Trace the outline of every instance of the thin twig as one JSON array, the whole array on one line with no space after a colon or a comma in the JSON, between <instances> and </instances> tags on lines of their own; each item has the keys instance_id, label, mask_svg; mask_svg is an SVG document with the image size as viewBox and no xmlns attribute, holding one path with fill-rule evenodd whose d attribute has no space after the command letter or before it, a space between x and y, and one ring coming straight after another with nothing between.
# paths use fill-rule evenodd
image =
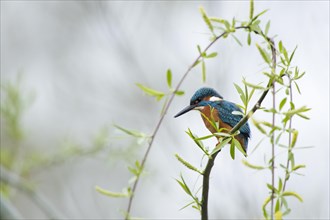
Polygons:
<instances>
[{"instance_id":1,"label":"thin twig","mask_svg":"<svg viewBox=\"0 0 330 220\"><path fill-rule=\"evenodd\" d=\"M151 136L151 138L146 151L141 162L141 171L143 171L149 154L155 138L161 125L166 114L175 96L175 94L180 88L183 82L192 69L193 69L202 56L202 54L200 54L195 60L188 68L178 83L174 90L171 94L169 100L166 105L154 130ZM129 199L128 205L125 218L128 219L129 217L132 206L133 201L135 192L140 178L140 174L136 179L132 187L132 193ZM204 49L203 53L206 53L211 46L219 39L223 37L223 36L228 33L225 31L214 39L212 42L210 42L208 46ZM247 27L236 27L236 29L245 28Z\"/></svg>"},{"instance_id":2,"label":"thin twig","mask_svg":"<svg viewBox=\"0 0 330 220\"><path fill-rule=\"evenodd\" d=\"M201 219L203 220L207 220L208 218L208 202L209 184L209 180L211 171L214 164L214 161L216 157L220 151L219 151L212 155L212 156L208 161L205 169L203 173L203 189L202 193L201 210ZM264 99L268 93L270 88L273 87L274 83L274 79L270 79L268 83L267 88L262 94L259 99L253 107L249 112L249 113L244 116L230 131L229 134L234 134L239 128L245 124L248 120L255 112L255 111L259 109ZM261 35L266 38L271 48L272 54L272 69L273 73L275 73L276 63L276 50L274 40L266 36L264 36L262 32ZM244 27L247 28L249 27Z\"/></svg>"},{"instance_id":3,"label":"thin twig","mask_svg":"<svg viewBox=\"0 0 330 220\"><path fill-rule=\"evenodd\" d=\"M273 220L274 216L274 200L275 190L274 192L275 184L275 130L272 131L271 140L271 156L272 154L271 161L271 182L272 186L271 197L271 220ZM274 110L276 102L275 104L276 99L275 94L275 82L273 83L272 92L272 106ZM273 112L272 115L272 125L274 129L275 123L275 112Z\"/></svg>"}]
</instances>

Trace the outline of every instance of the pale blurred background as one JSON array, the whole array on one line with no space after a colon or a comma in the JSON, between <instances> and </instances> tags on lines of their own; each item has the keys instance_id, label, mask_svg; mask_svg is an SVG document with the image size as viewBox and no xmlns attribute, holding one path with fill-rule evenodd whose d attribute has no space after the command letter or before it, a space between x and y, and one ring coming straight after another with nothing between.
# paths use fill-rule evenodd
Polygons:
<instances>
[{"instance_id":1,"label":"pale blurred background","mask_svg":"<svg viewBox=\"0 0 330 220\"><path fill-rule=\"evenodd\" d=\"M147 146L137 146L135 141L113 128L113 124L151 134L158 120L161 107L154 99L146 96L134 84L138 82L156 89L166 91L166 69L172 68L174 86L198 54L196 45L206 46L209 41L208 30L197 8L202 5L209 15L230 19L234 17L241 20L248 19L249 1L154 1L1 1L1 83L14 82L20 74L22 94L32 101L24 111L21 124L25 137L19 142L20 150L13 164L36 160L31 154L47 155L52 159L67 146L76 146L85 150L94 149L93 139L103 142L102 148L84 155L65 157L57 163L31 169L25 177L35 184L36 189L49 199L50 203L68 219L105 219L122 218L122 211L126 209L128 199L113 199L99 194L94 190L95 185L119 192L132 177L125 167L141 157ZM288 183L287 189L299 193L304 199L303 204L295 199L289 199L289 206L293 209L287 219L329 219L329 1L256 1L255 12L270 9L262 18L264 24L271 19L270 35L282 40L290 52L298 44L294 64L307 73L299 83L303 94L294 93L294 98L297 106L306 105L312 109L309 122L295 117L292 125L300 131L297 146L310 148L296 151L296 164L307 164L302 176L293 175ZM193 208L179 209L190 201L175 180L182 172L191 186L199 187L197 175L184 168L174 157L175 152L197 166L201 164L201 153L184 132L188 127L201 136L208 133L196 111L174 120L173 115L187 105L191 96L196 89L204 85L201 80L201 68L195 68L183 84L186 95L175 99L157 136L148 161L145 174L138 187L132 212L133 216L155 219L183 218L198 219L200 214ZM210 196L210 218L255 219L263 217L261 207L269 192L265 183L270 181L270 171L257 171L246 168L241 162L242 156L238 155L234 162L231 158L227 148L218 157L212 173ZM260 73L264 66L254 44L259 39L254 36L251 48L246 45L246 35L243 31L236 35L245 44L242 48L231 38L219 42L210 50L219 52L219 56L207 62L207 76L206 85L214 87L227 99L239 103L240 99L232 83L241 83L242 75L255 84L264 80ZM45 218L45 214L20 191L12 191L11 200L25 218ZM270 142L266 141L247 159L254 164L263 164L265 154L270 152ZM249 148L250 152L262 137L252 125L252 138ZM9 143L1 122L1 149ZM262 114L257 113L255 117L262 120ZM268 96L265 105L271 100Z\"/></svg>"}]
</instances>

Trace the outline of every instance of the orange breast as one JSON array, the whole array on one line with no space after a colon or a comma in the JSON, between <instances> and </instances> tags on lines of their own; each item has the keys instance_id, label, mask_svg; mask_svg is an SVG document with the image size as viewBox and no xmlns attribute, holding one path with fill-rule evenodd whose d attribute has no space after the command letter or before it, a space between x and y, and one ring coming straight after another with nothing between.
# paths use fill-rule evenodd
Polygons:
<instances>
[{"instance_id":1,"label":"orange breast","mask_svg":"<svg viewBox=\"0 0 330 220\"><path fill-rule=\"evenodd\" d=\"M202 110L200 110L203 121L208 130L212 133L216 133L217 131L214 127L211 122L213 121L217 123L219 126L219 128L225 128L220 132L223 132L228 133L232 128L231 126L225 123L221 120L219 116L219 112L216 109L209 106L205 106ZM240 135L235 136L235 138L240 142L241 146L245 149L244 142Z\"/></svg>"},{"instance_id":2,"label":"orange breast","mask_svg":"<svg viewBox=\"0 0 330 220\"><path fill-rule=\"evenodd\" d=\"M217 128L226 128L221 132L228 132L230 131L232 127L222 121L219 117L219 113L216 109L209 106L206 106L201 110L200 111L202 115L201 115L205 125L211 133L214 133L218 131L214 128L214 127L211 122L215 122L220 126Z\"/></svg>"}]
</instances>

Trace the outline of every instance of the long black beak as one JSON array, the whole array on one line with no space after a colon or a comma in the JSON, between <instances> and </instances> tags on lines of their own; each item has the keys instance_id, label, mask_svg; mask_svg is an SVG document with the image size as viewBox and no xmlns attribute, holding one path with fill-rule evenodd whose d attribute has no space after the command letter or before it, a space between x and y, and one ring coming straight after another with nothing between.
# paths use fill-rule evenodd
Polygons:
<instances>
[{"instance_id":1,"label":"long black beak","mask_svg":"<svg viewBox=\"0 0 330 220\"><path fill-rule=\"evenodd\" d=\"M190 105L186 107L174 116L175 118L180 116L190 111L191 110L192 110L198 105Z\"/></svg>"}]
</instances>

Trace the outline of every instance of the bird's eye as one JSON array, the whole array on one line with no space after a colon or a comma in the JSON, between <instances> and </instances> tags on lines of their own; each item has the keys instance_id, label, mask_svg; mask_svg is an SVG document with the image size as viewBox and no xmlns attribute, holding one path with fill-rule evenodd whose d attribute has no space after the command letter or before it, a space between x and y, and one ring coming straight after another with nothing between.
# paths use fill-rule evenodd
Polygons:
<instances>
[{"instance_id":1,"label":"bird's eye","mask_svg":"<svg viewBox=\"0 0 330 220\"><path fill-rule=\"evenodd\" d=\"M197 103L201 102L201 98L198 98L195 102L195 104L199 104Z\"/></svg>"}]
</instances>

